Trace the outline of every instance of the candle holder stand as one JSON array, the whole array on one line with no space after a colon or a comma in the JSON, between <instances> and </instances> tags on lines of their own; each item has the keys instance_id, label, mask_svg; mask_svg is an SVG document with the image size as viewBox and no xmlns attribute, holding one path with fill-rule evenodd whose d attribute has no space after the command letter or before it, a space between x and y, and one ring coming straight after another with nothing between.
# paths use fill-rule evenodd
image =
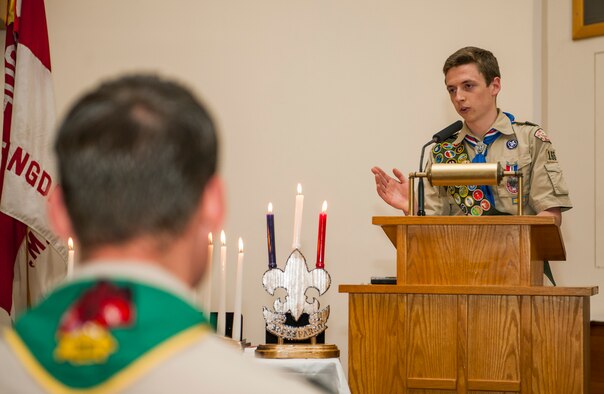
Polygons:
<instances>
[{"instance_id":1,"label":"candle holder stand","mask_svg":"<svg viewBox=\"0 0 604 394\"><path fill-rule=\"evenodd\" d=\"M274 268L270 269L264 273L262 281L264 288L270 295L274 295L277 288L283 288L287 293L286 299L277 298L273 305L273 310L263 306L263 314L266 324L266 329L278 338L278 344L271 344L259 345L255 351L256 357L267 358L334 358L339 357L339 350L336 345L316 344L316 337L327 328L326 324L329 316L329 305L321 310L318 299L313 298L311 303L307 301L306 292L309 288L315 288L321 296L329 289L331 281L328 272L321 268L315 268L309 272L304 255L296 248L289 256L284 269ZM286 323L286 317L288 313L297 321L303 313L307 313L309 317L308 324L300 326L291 326ZM310 344L284 344L284 339L296 341L310 339Z\"/></svg>"}]
</instances>

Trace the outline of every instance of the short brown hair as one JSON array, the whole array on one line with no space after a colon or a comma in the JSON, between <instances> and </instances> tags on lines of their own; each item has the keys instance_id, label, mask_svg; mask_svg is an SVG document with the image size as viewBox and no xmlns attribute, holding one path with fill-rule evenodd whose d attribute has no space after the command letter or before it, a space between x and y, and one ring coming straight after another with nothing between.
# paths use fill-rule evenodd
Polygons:
<instances>
[{"instance_id":1,"label":"short brown hair","mask_svg":"<svg viewBox=\"0 0 604 394\"><path fill-rule=\"evenodd\" d=\"M465 47L460 49L448 57L443 67L443 72L446 76L447 72L452 68L467 64L475 63L479 71L485 77L486 85L489 86L495 77L501 77L497 59L491 51L475 47Z\"/></svg>"},{"instance_id":2,"label":"short brown hair","mask_svg":"<svg viewBox=\"0 0 604 394\"><path fill-rule=\"evenodd\" d=\"M105 83L83 96L68 113L59 130L55 146L58 157L58 167L67 208L83 252L101 246L120 243L145 235L172 239L184 231L200 200L207 182L215 172L217 164L217 139L215 127L208 111L188 88L176 82L153 75L128 75Z\"/></svg>"}]
</instances>

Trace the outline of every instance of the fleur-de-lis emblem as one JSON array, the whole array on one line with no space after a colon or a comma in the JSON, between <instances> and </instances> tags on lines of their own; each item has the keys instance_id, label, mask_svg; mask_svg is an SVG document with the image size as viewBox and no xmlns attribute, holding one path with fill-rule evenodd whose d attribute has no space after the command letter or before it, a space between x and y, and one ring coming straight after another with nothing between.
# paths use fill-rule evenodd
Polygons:
<instances>
[{"instance_id":1,"label":"fleur-de-lis emblem","mask_svg":"<svg viewBox=\"0 0 604 394\"><path fill-rule=\"evenodd\" d=\"M319 310L319 301L314 297L312 303L307 302L305 293L310 288L314 288L318 290L320 295L324 294L329 288L330 284L330 275L323 269L318 269L308 270L304 257L297 248L290 255L288 259L284 270L276 268L266 271L262 279L263 285L269 294L274 295L277 288L283 288L288 292L284 302L278 299L274 302L274 307L275 311L283 314L290 312L293 318L297 321L303 313L313 314Z\"/></svg>"}]
</instances>

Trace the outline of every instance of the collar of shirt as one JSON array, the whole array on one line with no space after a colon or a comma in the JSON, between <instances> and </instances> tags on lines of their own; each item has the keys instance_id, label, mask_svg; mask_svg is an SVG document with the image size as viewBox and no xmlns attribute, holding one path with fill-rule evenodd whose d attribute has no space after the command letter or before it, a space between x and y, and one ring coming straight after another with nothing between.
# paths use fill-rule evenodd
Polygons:
<instances>
[{"instance_id":1,"label":"collar of shirt","mask_svg":"<svg viewBox=\"0 0 604 394\"><path fill-rule=\"evenodd\" d=\"M499 108L497 117L494 122L488 130L495 129L499 131L505 135L513 135L514 131L510 119L504 113ZM466 135L470 135L474 136L471 132L464 121L464 124L457 137L453 143L453 145L459 145L464 139Z\"/></svg>"},{"instance_id":2,"label":"collar of shirt","mask_svg":"<svg viewBox=\"0 0 604 394\"><path fill-rule=\"evenodd\" d=\"M123 279L152 286L174 294L186 300L195 305L195 298L191 289L179 279L169 272L157 265L147 261L135 260L93 260L81 265L78 270L74 271L73 281L96 279L102 278Z\"/></svg>"}]
</instances>

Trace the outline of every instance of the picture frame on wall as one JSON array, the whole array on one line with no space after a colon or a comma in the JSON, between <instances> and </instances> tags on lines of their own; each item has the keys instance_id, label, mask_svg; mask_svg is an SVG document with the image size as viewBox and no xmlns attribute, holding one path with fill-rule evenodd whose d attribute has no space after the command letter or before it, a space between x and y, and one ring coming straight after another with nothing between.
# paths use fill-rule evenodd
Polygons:
<instances>
[{"instance_id":1,"label":"picture frame on wall","mask_svg":"<svg viewBox=\"0 0 604 394\"><path fill-rule=\"evenodd\" d=\"M604 1L600 0L573 0L573 27L572 38L575 40L604 35Z\"/></svg>"}]
</instances>

